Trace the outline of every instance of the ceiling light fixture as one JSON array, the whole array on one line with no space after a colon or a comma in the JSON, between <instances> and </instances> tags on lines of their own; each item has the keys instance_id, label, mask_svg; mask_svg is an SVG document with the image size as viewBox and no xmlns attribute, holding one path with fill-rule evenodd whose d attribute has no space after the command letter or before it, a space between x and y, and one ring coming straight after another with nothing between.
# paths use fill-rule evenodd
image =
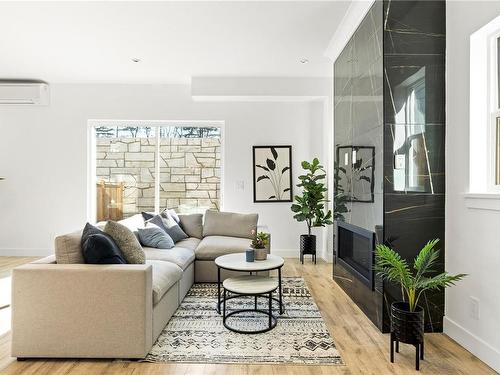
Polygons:
<instances>
[{"instance_id":1,"label":"ceiling light fixture","mask_svg":"<svg viewBox=\"0 0 500 375\"><path fill-rule=\"evenodd\" d=\"M141 61L139 58L132 58L132 60L131 58L132 62L137 63Z\"/></svg>"},{"instance_id":2,"label":"ceiling light fixture","mask_svg":"<svg viewBox=\"0 0 500 375\"><path fill-rule=\"evenodd\" d=\"M300 63L302 64L306 64L310 61L309 60L305 58L301 58L303 59L300 59Z\"/></svg>"}]
</instances>

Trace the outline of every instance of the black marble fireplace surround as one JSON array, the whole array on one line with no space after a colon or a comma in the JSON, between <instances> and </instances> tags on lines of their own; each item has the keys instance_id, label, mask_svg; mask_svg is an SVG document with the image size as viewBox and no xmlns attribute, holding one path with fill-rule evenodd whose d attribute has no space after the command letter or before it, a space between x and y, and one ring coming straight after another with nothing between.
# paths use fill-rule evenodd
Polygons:
<instances>
[{"instance_id":1,"label":"black marble fireplace surround","mask_svg":"<svg viewBox=\"0 0 500 375\"><path fill-rule=\"evenodd\" d=\"M370 185L363 176L372 176L362 169L373 164L373 202L357 202L354 198L346 204L350 211L343 216L346 223L373 233L376 241L388 244L411 263L419 251L429 239L440 238L440 271L444 271L445 185L445 58L446 34L445 1L401 1L377 0L359 26L334 64L334 116L336 193L342 190L348 195ZM392 301L401 300L400 288L375 277L373 290L347 266L337 260L338 247L336 243L333 275L336 282L343 288L380 330L387 332L390 326L388 311ZM444 291L425 294L420 302L426 313L426 331L442 332L442 320L444 313ZM350 150L344 146L375 147L375 159L372 164L367 160L360 161L352 152L342 151L339 155L337 150Z\"/></svg>"}]
</instances>

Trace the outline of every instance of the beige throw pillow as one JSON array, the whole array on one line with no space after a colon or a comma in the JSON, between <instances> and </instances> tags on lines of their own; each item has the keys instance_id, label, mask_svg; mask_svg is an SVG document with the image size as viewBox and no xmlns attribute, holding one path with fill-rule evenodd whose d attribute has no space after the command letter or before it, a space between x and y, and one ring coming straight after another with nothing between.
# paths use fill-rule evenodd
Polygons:
<instances>
[{"instance_id":1,"label":"beige throw pillow","mask_svg":"<svg viewBox=\"0 0 500 375\"><path fill-rule=\"evenodd\" d=\"M145 264L145 254L138 240L134 234L130 229L123 225L119 223L112 221L108 221L104 228L104 232L110 235L113 239L122 252L124 256L126 261L131 264Z\"/></svg>"}]
</instances>

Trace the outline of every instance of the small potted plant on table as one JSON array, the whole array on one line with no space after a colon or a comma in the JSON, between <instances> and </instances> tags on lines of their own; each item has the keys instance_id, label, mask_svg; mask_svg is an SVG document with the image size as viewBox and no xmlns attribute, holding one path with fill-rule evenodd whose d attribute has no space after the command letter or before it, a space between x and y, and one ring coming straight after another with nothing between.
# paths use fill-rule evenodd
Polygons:
<instances>
[{"instance_id":1,"label":"small potted plant on table","mask_svg":"<svg viewBox=\"0 0 500 375\"><path fill-rule=\"evenodd\" d=\"M422 249L415 259L412 271L406 260L402 258L397 252L385 245L380 244L376 245L376 263L375 270L383 279L400 284L404 301L393 302L391 306L391 334L390 338L391 352L391 362L394 362L394 344L396 344L396 352L399 352L399 342L415 345L416 352L416 370L419 370L419 359L423 359L424 355L424 309L418 303L422 293L428 290L436 290L447 287L462 279L466 274L451 275L445 272L432 276L428 276L436 271L432 270L439 256L439 251L434 248L439 240L435 239L428 242Z\"/></svg>"},{"instance_id":2,"label":"small potted plant on table","mask_svg":"<svg viewBox=\"0 0 500 375\"><path fill-rule=\"evenodd\" d=\"M311 233L312 227L324 227L333 223L331 210L325 211L325 203L329 201L325 198L325 194L328 190L323 182L326 176L326 172L316 157L312 162L303 161L301 165L303 169L308 172L304 175L299 176L300 183L297 186L303 189L302 196L295 196L295 203L291 206L291 210L295 213L294 217L297 221L301 222L305 221L308 228L308 234L304 234L300 236L300 255L301 261L303 264L304 254L311 254L316 264L316 236Z\"/></svg>"},{"instance_id":3,"label":"small potted plant on table","mask_svg":"<svg viewBox=\"0 0 500 375\"><path fill-rule=\"evenodd\" d=\"M266 260L269 249L269 234L264 232L257 232L251 243L251 249L252 247L255 251L255 260ZM254 233L254 231L251 232Z\"/></svg>"}]
</instances>

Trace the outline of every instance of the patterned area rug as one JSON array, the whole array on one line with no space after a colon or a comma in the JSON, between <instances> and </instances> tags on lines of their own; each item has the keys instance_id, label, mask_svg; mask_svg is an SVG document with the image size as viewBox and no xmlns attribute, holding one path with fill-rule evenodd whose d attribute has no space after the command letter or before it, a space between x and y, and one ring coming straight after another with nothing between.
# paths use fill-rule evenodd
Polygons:
<instances>
[{"instance_id":1,"label":"patterned area rug","mask_svg":"<svg viewBox=\"0 0 500 375\"><path fill-rule=\"evenodd\" d=\"M258 334L239 334L230 331L223 326L222 317L215 310L217 295L217 284L195 284L165 328L144 361L151 362L225 363L249 364L254 363L268 364L279 363L335 365L344 365L339 354L316 305L302 278L283 278L283 298L285 306L285 314L279 315L277 302L273 303L274 313L278 318L277 326L269 332ZM251 327L260 328L268 322L268 318L262 314L246 313L241 316L228 318L227 323L232 327L243 329ZM227 310L253 307L253 297L243 297L227 301ZM267 309L267 300L260 297L259 308Z\"/></svg>"}]
</instances>

